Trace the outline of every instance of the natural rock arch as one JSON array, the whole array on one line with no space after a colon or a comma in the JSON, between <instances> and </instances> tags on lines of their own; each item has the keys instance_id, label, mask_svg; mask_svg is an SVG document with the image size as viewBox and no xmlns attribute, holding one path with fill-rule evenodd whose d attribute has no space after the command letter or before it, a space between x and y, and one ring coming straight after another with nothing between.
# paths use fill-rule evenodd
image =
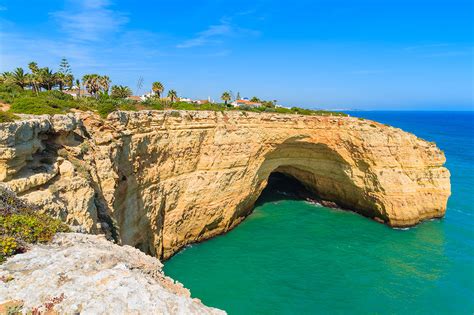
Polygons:
<instances>
[{"instance_id":1,"label":"natural rock arch","mask_svg":"<svg viewBox=\"0 0 474 315\"><path fill-rule=\"evenodd\" d=\"M318 196L369 217L375 217L392 226L410 226L426 219L443 217L450 192L449 171L444 167L445 155L435 145L399 129L356 118L289 115L260 113L192 111L141 111L137 112L114 112L105 120L88 113L37 117L0 126L0 179L23 197L90 233L104 233L121 243L138 247L144 251L166 259L188 244L201 241L228 231L240 223L251 211L272 172L281 172L295 177ZM35 156L47 149L51 141L60 148L57 159L41 160L42 168L35 164ZM67 139L79 139L71 144Z\"/></svg>"},{"instance_id":2,"label":"natural rock arch","mask_svg":"<svg viewBox=\"0 0 474 315\"><path fill-rule=\"evenodd\" d=\"M360 182L369 174L366 165L361 164L362 169L352 167L337 151L322 143L312 143L297 139L289 139L276 147L273 151L267 154L257 174L258 178L265 184L272 173L281 173L289 176L297 180L305 186L309 191L322 200L330 201L345 209L352 210L366 216L385 222L387 218L384 212L383 205L366 190L362 187ZM378 189L376 180L373 187Z\"/></svg>"}]
</instances>

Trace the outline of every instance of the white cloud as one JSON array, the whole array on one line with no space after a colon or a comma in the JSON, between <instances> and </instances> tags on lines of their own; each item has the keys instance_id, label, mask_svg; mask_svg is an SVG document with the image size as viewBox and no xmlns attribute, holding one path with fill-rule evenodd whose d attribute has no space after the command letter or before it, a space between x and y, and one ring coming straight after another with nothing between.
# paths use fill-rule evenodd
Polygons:
<instances>
[{"instance_id":1,"label":"white cloud","mask_svg":"<svg viewBox=\"0 0 474 315\"><path fill-rule=\"evenodd\" d=\"M107 36L120 30L121 27L128 22L128 18L124 13L110 9L111 2L106 0L87 0L79 5L69 5L67 10L59 11L51 13L58 23L62 31L68 35L70 40L91 41L107 40Z\"/></svg>"},{"instance_id":2,"label":"white cloud","mask_svg":"<svg viewBox=\"0 0 474 315\"><path fill-rule=\"evenodd\" d=\"M236 26L231 23L231 19L221 18L220 24L214 25L210 25L207 29L196 34L196 36L177 45L177 48L189 48L208 45L211 44L217 44L222 43L224 38L230 37L245 36L256 36L260 34L258 31L239 27Z\"/></svg>"}]
</instances>

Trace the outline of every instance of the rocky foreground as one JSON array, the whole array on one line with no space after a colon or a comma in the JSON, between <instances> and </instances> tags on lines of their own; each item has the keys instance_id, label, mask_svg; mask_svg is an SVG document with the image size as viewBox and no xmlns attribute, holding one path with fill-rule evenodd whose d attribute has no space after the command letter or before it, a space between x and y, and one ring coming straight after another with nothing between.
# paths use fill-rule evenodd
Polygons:
<instances>
[{"instance_id":1,"label":"rocky foreground","mask_svg":"<svg viewBox=\"0 0 474 315\"><path fill-rule=\"evenodd\" d=\"M103 236L99 236L71 233L57 234L51 245L35 245L27 253L16 255L0 266L0 315L13 310L26 312L35 310L44 314L49 310L51 314L206 314L225 314L225 312L204 306L199 300L190 298L190 292L180 284L163 275L161 270L162 266L158 259L149 256L130 246L118 246L106 240Z\"/></svg>"},{"instance_id":2,"label":"rocky foreground","mask_svg":"<svg viewBox=\"0 0 474 315\"><path fill-rule=\"evenodd\" d=\"M435 145L402 130L371 121L350 117L309 116L238 112L184 111L142 111L138 112L114 112L105 120L89 112L52 116L33 116L21 121L0 124L0 180L22 197L80 230L90 233L103 233L120 244L130 245L159 258L169 258L185 245L212 237L230 230L250 214L271 173L279 172L297 179L319 198L392 226L411 226L424 220L443 217L450 192L449 171L444 167L445 155Z\"/></svg>"}]
</instances>

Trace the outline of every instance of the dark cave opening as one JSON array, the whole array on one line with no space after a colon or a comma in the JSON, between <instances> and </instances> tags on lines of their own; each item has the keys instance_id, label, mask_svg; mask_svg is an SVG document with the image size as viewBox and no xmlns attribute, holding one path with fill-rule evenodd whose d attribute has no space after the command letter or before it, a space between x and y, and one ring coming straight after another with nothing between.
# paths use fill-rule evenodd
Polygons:
<instances>
[{"instance_id":1,"label":"dark cave opening","mask_svg":"<svg viewBox=\"0 0 474 315\"><path fill-rule=\"evenodd\" d=\"M317 194L309 189L301 182L296 178L290 175L277 171L271 173L268 179L267 184L254 205L257 206L267 202L272 202L280 200L304 200L317 203L332 208L338 208L337 204L333 202L321 199Z\"/></svg>"}]
</instances>

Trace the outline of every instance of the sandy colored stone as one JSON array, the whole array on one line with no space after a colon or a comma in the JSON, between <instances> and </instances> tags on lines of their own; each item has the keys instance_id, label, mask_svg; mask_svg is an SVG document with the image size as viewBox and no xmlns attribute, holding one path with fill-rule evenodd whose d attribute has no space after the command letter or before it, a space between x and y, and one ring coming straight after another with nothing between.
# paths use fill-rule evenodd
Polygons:
<instances>
[{"instance_id":1,"label":"sandy colored stone","mask_svg":"<svg viewBox=\"0 0 474 315\"><path fill-rule=\"evenodd\" d=\"M159 257L168 258L184 246L225 232L234 227L250 213L271 172L278 171L294 177L322 198L392 226L411 226L424 220L443 217L450 192L449 171L444 167L445 155L435 145L399 129L357 118L289 115L267 113L191 111L142 111L138 112L113 112L106 121L86 112L67 116L43 116L20 122L0 125L0 176L7 185L20 178L20 174L39 161L49 165L60 157L72 164L74 170L62 171L46 183L30 188L22 197L35 200L57 215L89 232L103 232L120 243L134 246Z\"/></svg>"}]
</instances>

